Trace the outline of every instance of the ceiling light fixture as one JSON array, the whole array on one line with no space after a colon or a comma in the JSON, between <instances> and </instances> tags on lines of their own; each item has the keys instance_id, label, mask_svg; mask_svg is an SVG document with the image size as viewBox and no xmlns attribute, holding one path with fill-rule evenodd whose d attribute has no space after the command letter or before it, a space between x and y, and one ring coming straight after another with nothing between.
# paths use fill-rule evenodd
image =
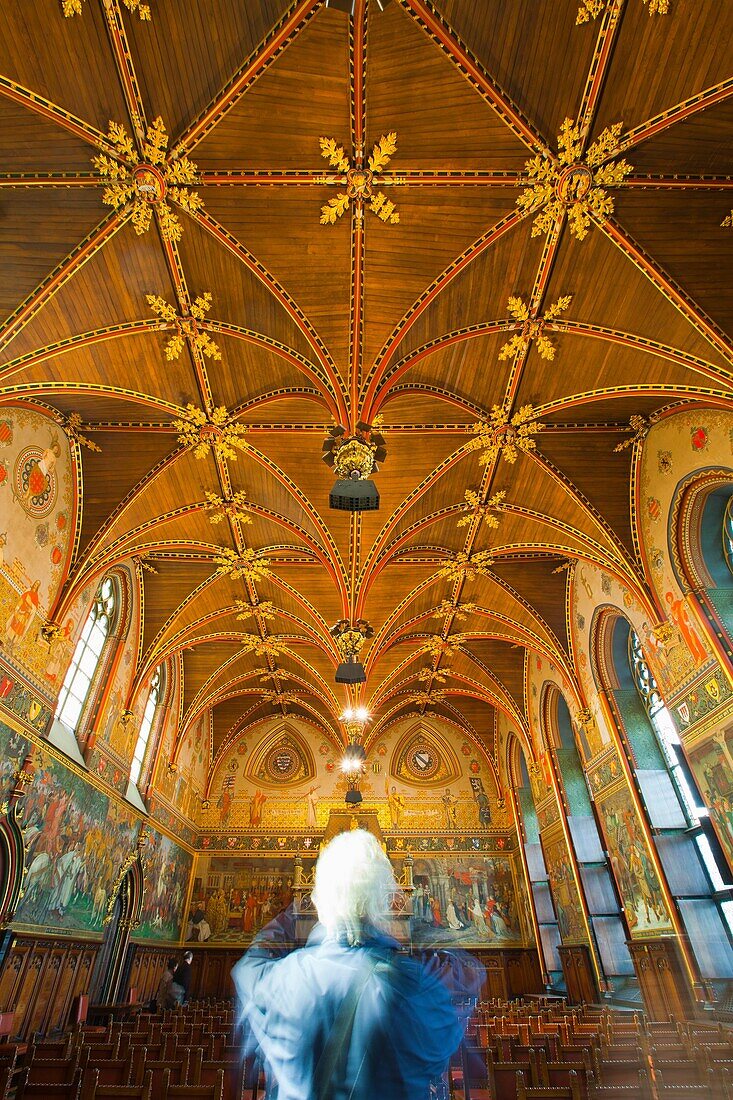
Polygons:
<instances>
[{"instance_id":1,"label":"ceiling light fixture","mask_svg":"<svg viewBox=\"0 0 733 1100\"><path fill-rule=\"evenodd\" d=\"M332 509L359 512L369 510L378 510L380 499L377 487L369 476L379 468L377 464L384 460L387 452L383 436L374 430L372 425L360 422L354 435L346 436L346 429L338 425L330 429L329 434L323 445L322 460L336 471L337 479L329 496L329 504Z\"/></svg>"}]
</instances>

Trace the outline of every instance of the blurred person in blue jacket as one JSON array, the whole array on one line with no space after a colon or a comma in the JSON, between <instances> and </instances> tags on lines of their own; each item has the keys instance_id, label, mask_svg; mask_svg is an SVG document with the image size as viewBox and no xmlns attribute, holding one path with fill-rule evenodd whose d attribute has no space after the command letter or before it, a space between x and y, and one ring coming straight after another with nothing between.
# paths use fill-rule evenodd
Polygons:
<instances>
[{"instance_id":1,"label":"blurred person in blue jacket","mask_svg":"<svg viewBox=\"0 0 733 1100\"><path fill-rule=\"evenodd\" d=\"M291 950L295 940L295 915L292 907L260 932L249 950L232 971L244 1022L265 1062L269 1097L279 1100L427 1100L462 1040L472 999L478 996L484 975L483 967L465 953L431 952L413 957L388 933L393 900L399 891L390 862L375 838L364 830L355 830L337 836L320 854L316 868L313 898L320 920L303 949Z\"/></svg>"}]
</instances>

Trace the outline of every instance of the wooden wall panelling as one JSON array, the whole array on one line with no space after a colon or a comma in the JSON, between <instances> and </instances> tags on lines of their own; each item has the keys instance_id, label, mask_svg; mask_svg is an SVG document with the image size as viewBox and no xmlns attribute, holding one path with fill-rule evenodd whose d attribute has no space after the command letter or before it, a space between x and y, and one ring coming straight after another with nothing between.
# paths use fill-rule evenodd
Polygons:
<instances>
[{"instance_id":1,"label":"wooden wall panelling","mask_svg":"<svg viewBox=\"0 0 733 1100\"><path fill-rule=\"evenodd\" d=\"M591 957L587 945L562 946L558 948L566 984L568 999L572 1004L583 1004L598 1003L600 996Z\"/></svg>"},{"instance_id":2,"label":"wooden wall panelling","mask_svg":"<svg viewBox=\"0 0 733 1100\"><path fill-rule=\"evenodd\" d=\"M131 989L136 989L136 1001L147 1004L156 994L168 957L180 957L180 949L173 946L162 947L133 944L128 948L132 955L127 983L121 992L126 1000Z\"/></svg>"},{"instance_id":3,"label":"wooden wall panelling","mask_svg":"<svg viewBox=\"0 0 733 1100\"><path fill-rule=\"evenodd\" d=\"M695 1005L689 981L675 940L668 937L644 940L637 939L628 943L647 1013L652 1020L667 1020L671 1017L677 1020L689 1019L695 1015Z\"/></svg>"},{"instance_id":4,"label":"wooden wall panelling","mask_svg":"<svg viewBox=\"0 0 733 1100\"><path fill-rule=\"evenodd\" d=\"M99 946L96 942L56 939L40 939L19 935L7 956L0 977L0 1011L13 1011L15 1015L14 1034L25 1040L35 1034L48 1034L66 1026L74 999L78 994L88 992L92 972Z\"/></svg>"}]
</instances>

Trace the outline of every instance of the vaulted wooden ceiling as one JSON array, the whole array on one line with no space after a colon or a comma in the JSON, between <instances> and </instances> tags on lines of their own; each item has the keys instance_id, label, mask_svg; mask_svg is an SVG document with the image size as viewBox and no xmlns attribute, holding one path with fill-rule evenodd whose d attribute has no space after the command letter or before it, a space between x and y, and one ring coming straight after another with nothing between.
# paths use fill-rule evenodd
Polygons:
<instances>
[{"instance_id":1,"label":"vaulted wooden ceiling","mask_svg":"<svg viewBox=\"0 0 733 1100\"><path fill-rule=\"evenodd\" d=\"M137 682L166 655L184 653L184 722L213 707L215 748L267 714L293 713L334 731L348 694L333 683L339 655L328 629L339 619L367 618L376 633L363 652L369 680L359 694L379 725L428 706L493 744L496 707L522 722L524 655L539 651L573 674L566 629L566 561L596 561L649 601L635 540L631 482L630 419L684 403L731 403L733 293L730 276L733 150L730 4L649 0L386 0L263 0L149 0L149 11L135 0L5 0L0 9L0 399L78 415L99 453L81 449L83 498L77 548L62 604L115 562L135 556L146 561L144 641ZM381 511L356 516L328 510L332 473L319 459L327 429L380 419L389 454L377 476ZM241 424L247 446L232 459L211 446L201 458L179 437L188 404L205 414L226 407L225 438ZM501 434L487 453L472 446L472 424L489 421L495 405L500 426L530 405L536 446L509 461ZM388 136L374 188L386 201L378 213L336 181ZM270 562L262 577L221 573L222 548ZM212 525L207 494L247 503ZM321 137L344 149L341 166L322 159ZM345 210L323 225L320 211L340 194ZM273 605L242 620L235 600ZM243 634L267 644L257 652L242 646Z\"/></svg>"}]
</instances>

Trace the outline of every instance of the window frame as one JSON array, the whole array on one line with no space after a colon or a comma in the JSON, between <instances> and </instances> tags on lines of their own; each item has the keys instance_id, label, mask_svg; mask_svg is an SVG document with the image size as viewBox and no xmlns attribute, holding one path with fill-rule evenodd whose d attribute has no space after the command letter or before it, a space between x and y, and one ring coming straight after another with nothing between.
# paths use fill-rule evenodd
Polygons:
<instances>
[{"instance_id":1,"label":"window frame","mask_svg":"<svg viewBox=\"0 0 733 1100\"><path fill-rule=\"evenodd\" d=\"M54 714L55 718L74 733L78 741L82 740L81 736L94 709L94 705L103 679L103 672L116 642L116 633L122 616L123 594L120 579L114 574L106 574L100 582L85 621L57 698ZM90 676L82 667L84 659L93 648L92 640L95 635L95 629L103 619L106 623L104 630L97 630L98 648L94 656L94 668ZM68 704L72 698L79 704L72 722L67 713L72 709ZM82 696L72 688L83 678L87 682Z\"/></svg>"}]
</instances>

